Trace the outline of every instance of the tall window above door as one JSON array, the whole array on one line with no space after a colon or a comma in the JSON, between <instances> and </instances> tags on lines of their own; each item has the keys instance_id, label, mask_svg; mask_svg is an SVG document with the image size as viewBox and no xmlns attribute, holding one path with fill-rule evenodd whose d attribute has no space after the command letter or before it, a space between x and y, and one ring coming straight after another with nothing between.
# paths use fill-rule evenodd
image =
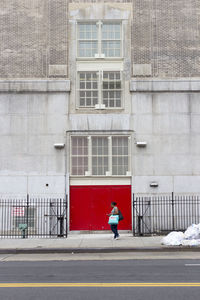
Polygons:
<instances>
[{"instance_id":1,"label":"tall window above door","mask_svg":"<svg viewBox=\"0 0 200 300\"><path fill-rule=\"evenodd\" d=\"M77 56L80 58L118 58L122 57L122 29L121 22L117 21L98 21L96 22L78 22L77 35L78 44L77 46L78 50Z\"/></svg>"},{"instance_id":2,"label":"tall window above door","mask_svg":"<svg viewBox=\"0 0 200 300\"><path fill-rule=\"evenodd\" d=\"M71 136L71 175L74 176L130 176L131 163L130 148L130 137L128 136L113 135L113 136L108 135L106 136Z\"/></svg>"}]
</instances>

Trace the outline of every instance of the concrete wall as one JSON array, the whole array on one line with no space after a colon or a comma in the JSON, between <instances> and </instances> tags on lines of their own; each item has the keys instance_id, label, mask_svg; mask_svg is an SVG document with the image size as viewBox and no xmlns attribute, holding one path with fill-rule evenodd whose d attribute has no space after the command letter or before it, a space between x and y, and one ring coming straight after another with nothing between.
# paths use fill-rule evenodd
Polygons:
<instances>
[{"instance_id":1,"label":"concrete wall","mask_svg":"<svg viewBox=\"0 0 200 300\"><path fill-rule=\"evenodd\" d=\"M0 138L0 194L13 194L15 195L27 193L42 195L43 194L65 194L65 149L59 150L54 148L54 143L65 143L66 132L68 117L69 95L69 81L22 81L14 82L0 81Z\"/></svg>"},{"instance_id":2,"label":"concrete wall","mask_svg":"<svg viewBox=\"0 0 200 300\"><path fill-rule=\"evenodd\" d=\"M200 193L200 80L169 80L168 81L162 80L131 80L132 102L132 115L134 122L134 128L137 141L147 141L147 148L135 148L133 167L133 185L135 192L139 193L158 192L165 193L173 191L179 193ZM153 181L159 182L158 188L152 188L148 185Z\"/></svg>"}]
</instances>

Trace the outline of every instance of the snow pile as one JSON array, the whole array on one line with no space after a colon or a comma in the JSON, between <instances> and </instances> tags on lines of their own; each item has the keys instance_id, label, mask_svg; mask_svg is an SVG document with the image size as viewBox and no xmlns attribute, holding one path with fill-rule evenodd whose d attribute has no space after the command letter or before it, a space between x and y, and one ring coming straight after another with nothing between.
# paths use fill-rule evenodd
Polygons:
<instances>
[{"instance_id":1,"label":"snow pile","mask_svg":"<svg viewBox=\"0 0 200 300\"><path fill-rule=\"evenodd\" d=\"M167 245L171 245L175 246L182 245L182 242L184 238L184 233L182 232L172 232L167 235L167 236L162 239L162 244Z\"/></svg>"},{"instance_id":2,"label":"snow pile","mask_svg":"<svg viewBox=\"0 0 200 300\"><path fill-rule=\"evenodd\" d=\"M188 227L184 234L185 238L185 239L189 240L196 239L194 240L199 239L200 239L200 224L192 224L192 225Z\"/></svg>"},{"instance_id":3,"label":"snow pile","mask_svg":"<svg viewBox=\"0 0 200 300\"><path fill-rule=\"evenodd\" d=\"M189 226L185 232L175 232L175 231L170 233L165 237L162 239L162 243L163 245L174 246L184 245L185 246L195 246L200 245L200 224L191 224L193 225Z\"/></svg>"}]
</instances>

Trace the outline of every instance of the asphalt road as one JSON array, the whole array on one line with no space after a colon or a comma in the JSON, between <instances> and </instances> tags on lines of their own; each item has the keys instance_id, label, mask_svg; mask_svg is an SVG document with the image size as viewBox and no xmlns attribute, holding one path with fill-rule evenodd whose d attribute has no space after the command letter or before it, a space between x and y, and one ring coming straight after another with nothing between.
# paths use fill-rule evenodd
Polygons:
<instances>
[{"instance_id":1,"label":"asphalt road","mask_svg":"<svg viewBox=\"0 0 200 300\"><path fill-rule=\"evenodd\" d=\"M182 300L199 299L200 289L200 260L165 260L145 260L142 259L138 260L76 261L36 261L4 262L0 262L0 300L12 299L19 300L47 300L57 300L64 299L75 300L82 299L91 300L128 299L141 300L146 299L151 300L180 299ZM190 286L197 282L198 286Z\"/></svg>"}]
</instances>

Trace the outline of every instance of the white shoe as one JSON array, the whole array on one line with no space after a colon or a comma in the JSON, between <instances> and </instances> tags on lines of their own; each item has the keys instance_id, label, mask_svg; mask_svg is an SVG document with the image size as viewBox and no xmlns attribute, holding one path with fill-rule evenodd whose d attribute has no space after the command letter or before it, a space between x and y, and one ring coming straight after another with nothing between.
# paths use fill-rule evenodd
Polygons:
<instances>
[{"instance_id":1,"label":"white shoe","mask_svg":"<svg viewBox=\"0 0 200 300\"><path fill-rule=\"evenodd\" d=\"M119 237L116 237L115 240L119 240Z\"/></svg>"}]
</instances>

